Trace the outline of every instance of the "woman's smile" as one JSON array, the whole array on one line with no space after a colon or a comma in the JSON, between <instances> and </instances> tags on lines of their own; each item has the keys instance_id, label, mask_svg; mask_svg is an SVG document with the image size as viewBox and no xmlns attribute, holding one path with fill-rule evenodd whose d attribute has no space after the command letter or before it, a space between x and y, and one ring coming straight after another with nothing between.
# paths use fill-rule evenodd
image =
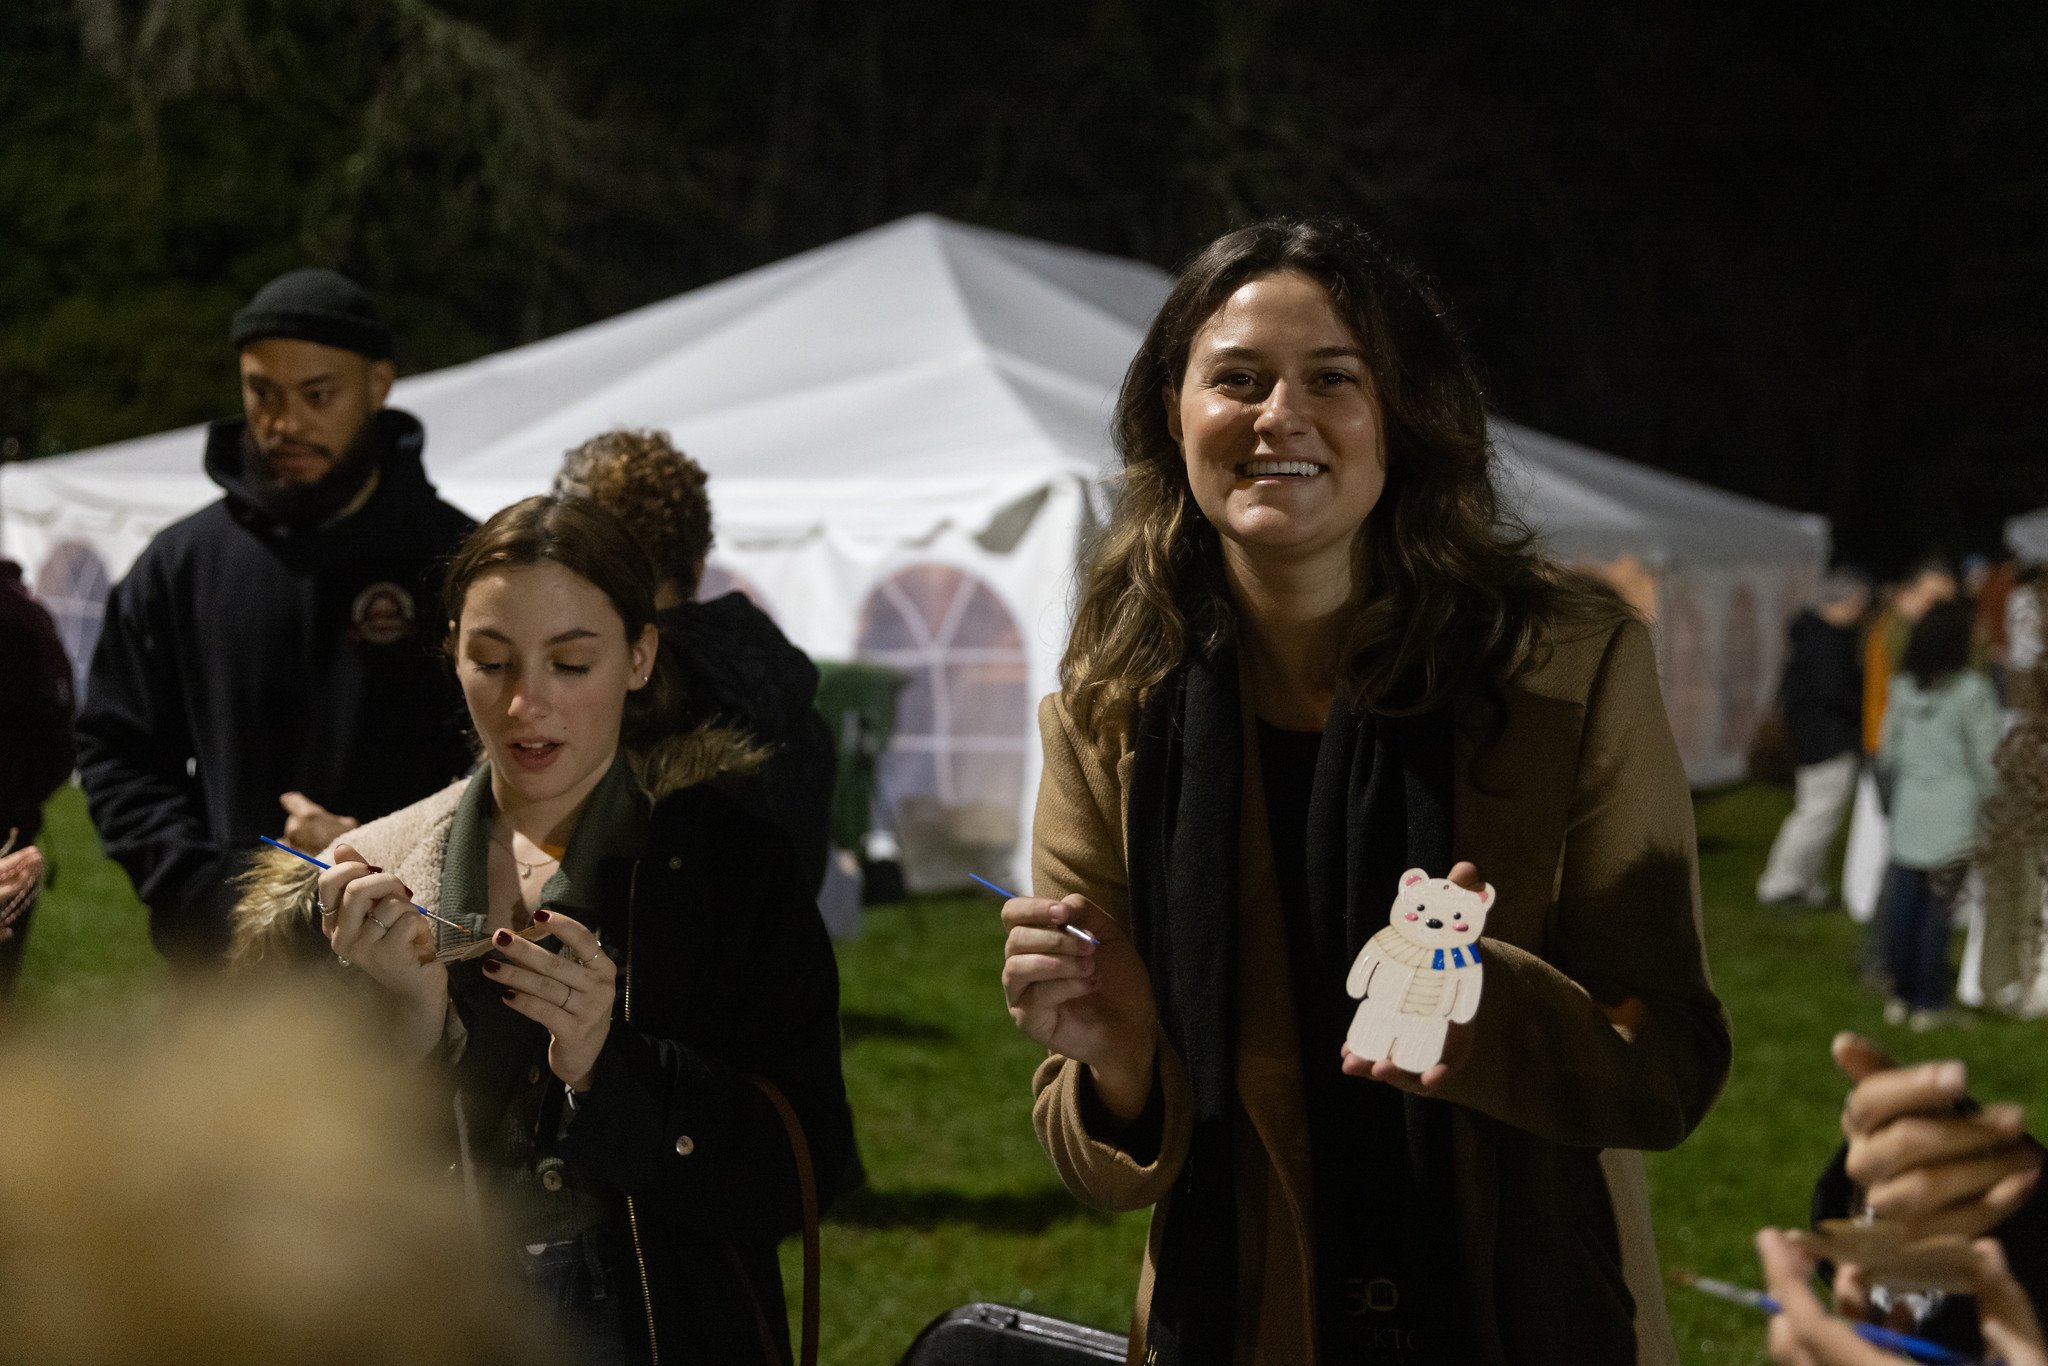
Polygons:
<instances>
[{"instance_id":1,"label":"woman's smile","mask_svg":"<svg viewBox=\"0 0 2048 1366\"><path fill-rule=\"evenodd\" d=\"M1270 460L1255 460L1239 463L1235 468L1239 480L1272 481L1309 480L1326 473L1329 467L1324 463L1302 460Z\"/></svg>"}]
</instances>

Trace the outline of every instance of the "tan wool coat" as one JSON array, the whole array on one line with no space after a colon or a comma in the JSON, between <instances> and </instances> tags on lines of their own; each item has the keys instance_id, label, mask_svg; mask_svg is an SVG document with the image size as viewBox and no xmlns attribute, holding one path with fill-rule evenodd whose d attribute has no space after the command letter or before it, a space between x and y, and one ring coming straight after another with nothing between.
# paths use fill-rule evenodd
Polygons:
<instances>
[{"instance_id":1,"label":"tan wool coat","mask_svg":"<svg viewBox=\"0 0 2048 1366\"><path fill-rule=\"evenodd\" d=\"M1695 836L1688 787L1664 713L1648 630L1632 624L1551 646L1536 667L1508 686L1504 721L1477 702L1458 709L1452 857L1473 861L1499 894L1486 923L1485 991L1466 1055L1436 1092L1454 1105L1453 1144L1465 1328L1477 1363L1676 1362L1658 1274L1640 1151L1673 1148L1691 1132L1716 1097L1730 1062L1729 1026L1709 980L1701 932ZM1315 1361L1310 1152L1300 1077L1305 1056L1337 1067L1339 1040L1298 1041L1248 687L1239 866L1236 1182L1239 1232L1236 1361L1248 1366ZM1132 757L1127 741L1091 742L1055 694L1039 709L1045 762L1035 819L1034 879L1037 896L1080 894L1127 927L1126 804ZM1052 1054L1034 1076L1036 1132L1069 1189L1087 1204L1113 1211L1157 1207L1139 1291L1131 1361L1145 1361L1145 1323L1166 1200L1188 1147L1193 1109L1182 1065L1162 1036L1159 1065L1165 1140L1149 1165L1088 1132L1081 1101L1087 1068Z\"/></svg>"}]
</instances>

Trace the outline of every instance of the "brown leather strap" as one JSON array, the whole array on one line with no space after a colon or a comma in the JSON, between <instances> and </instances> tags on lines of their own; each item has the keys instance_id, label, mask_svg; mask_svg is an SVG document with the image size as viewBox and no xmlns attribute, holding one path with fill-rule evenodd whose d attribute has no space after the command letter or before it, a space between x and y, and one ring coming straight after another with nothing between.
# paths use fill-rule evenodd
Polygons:
<instances>
[{"instance_id":1,"label":"brown leather strap","mask_svg":"<svg viewBox=\"0 0 2048 1366\"><path fill-rule=\"evenodd\" d=\"M787 1132L795 1161L800 1191L803 1223L803 1301L799 1366L816 1366L819 1346L820 1286L821 1261L818 1194L811 1155L799 1117L781 1090L765 1078L753 1077L752 1081L763 1093L777 1112Z\"/></svg>"}]
</instances>

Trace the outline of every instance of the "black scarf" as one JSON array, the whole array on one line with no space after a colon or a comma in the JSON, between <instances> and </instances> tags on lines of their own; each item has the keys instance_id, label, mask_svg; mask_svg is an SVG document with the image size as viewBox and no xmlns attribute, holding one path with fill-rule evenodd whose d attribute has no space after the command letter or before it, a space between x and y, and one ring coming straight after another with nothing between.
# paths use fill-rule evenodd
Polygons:
<instances>
[{"instance_id":1,"label":"black scarf","mask_svg":"<svg viewBox=\"0 0 2048 1366\"><path fill-rule=\"evenodd\" d=\"M1318 1332L1324 1361L1344 1360L1345 1298L1364 1289L1343 1282L1359 1265L1399 1264L1441 1297L1455 1281L1455 1200L1451 1177L1448 1105L1401 1094L1401 1131L1390 1144L1398 1173L1361 1172L1363 1154L1389 1149L1386 1133L1366 1130L1388 1114L1381 1084L1341 1075L1334 1058L1355 1005L1343 991L1343 979L1358 950L1385 924L1401 870L1417 865L1440 877L1449 870L1451 835L1451 736L1446 716L1401 720L1357 714L1339 701L1322 739L1309 811L1308 847L1309 943L1290 942L1315 1181ZM1133 940L1147 964L1162 1024L1189 1075L1195 1114L1190 1150L1172 1192L1157 1258L1147 1340L1160 1366L1203 1366L1231 1361L1237 1285L1237 1238L1233 1156L1237 1022L1235 942L1244 735L1235 655L1227 650L1216 661L1191 660L1158 689L1138 716L1129 799L1129 859ZM1455 1331L1455 1301L1441 1298L1428 1309L1442 1360L1458 1359L1442 1335ZM1397 1208L1422 1214L1393 1228L1369 1215Z\"/></svg>"}]
</instances>

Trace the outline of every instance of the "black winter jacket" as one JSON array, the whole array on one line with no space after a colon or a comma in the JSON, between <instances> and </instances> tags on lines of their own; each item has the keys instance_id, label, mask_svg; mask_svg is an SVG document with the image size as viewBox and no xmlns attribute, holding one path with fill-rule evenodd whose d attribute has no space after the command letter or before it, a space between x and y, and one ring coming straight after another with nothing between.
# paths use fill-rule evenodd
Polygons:
<instances>
[{"instance_id":1,"label":"black winter jacket","mask_svg":"<svg viewBox=\"0 0 2048 1366\"><path fill-rule=\"evenodd\" d=\"M106 851L125 868L151 912L152 938L169 955L189 957L216 955L226 944L231 875L260 836L282 833L281 793L299 789L334 813L368 819L435 792L474 761L464 738L467 720L449 670L435 652L446 620L438 601L439 568L474 522L436 496L422 466L423 428L411 415L388 409L376 414L371 436L384 442L378 486L362 510L326 528L289 527L263 513L242 475L242 421L217 422L209 433L205 468L227 497L160 531L110 596L77 725L80 775Z\"/></svg>"},{"instance_id":2,"label":"black winter jacket","mask_svg":"<svg viewBox=\"0 0 2048 1366\"><path fill-rule=\"evenodd\" d=\"M1862 670L1854 629L1834 627L1810 609L1799 614L1789 628L1789 650L1781 694L1781 704L1795 763L1802 766L1824 762L1849 752L1860 752L1862 741Z\"/></svg>"},{"instance_id":3,"label":"black winter jacket","mask_svg":"<svg viewBox=\"0 0 2048 1366\"><path fill-rule=\"evenodd\" d=\"M469 1048L451 1080L464 1087L471 1135L503 1134L507 1115L531 1116L517 1143L570 1165L575 1188L595 1194L606 1210L597 1230L605 1262L626 1285L620 1308L625 1338L649 1362L768 1366L790 1358L777 1244L801 1227L800 1189L791 1143L775 1109L751 1078L766 1078L784 1094L801 1121L823 1206L843 1184L853 1149L853 1126L841 1073L837 971L831 944L781 832L734 800L726 779L678 787L650 776L656 795L638 857L614 856L598 864L596 909L579 911L620 967L610 1033L565 1135L563 1087L545 1070L546 1033L531 1025L526 1041L480 1017L505 1008L475 961L450 968L450 990L469 1032ZM311 913L317 871L275 851L264 853L237 910L245 970L274 962L335 970ZM436 901L460 788L450 790L352 834L366 853ZM662 742L686 750L701 732Z\"/></svg>"},{"instance_id":4,"label":"black winter jacket","mask_svg":"<svg viewBox=\"0 0 2048 1366\"><path fill-rule=\"evenodd\" d=\"M841 1073L836 962L809 888L802 884L783 836L713 785L698 785L666 797L651 814L645 857L608 873L603 939L622 948L621 983L610 1034L575 1122L557 1149L613 1190L621 1214L609 1226L623 1240L611 1261L635 1268L648 1342L663 1362L784 1363L790 1356L777 1243L802 1228L796 1165L784 1126L751 1077L765 1077L783 1091L802 1122L823 1203L828 1200L852 1153L853 1127Z\"/></svg>"},{"instance_id":5,"label":"black winter jacket","mask_svg":"<svg viewBox=\"0 0 2048 1366\"><path fill-rule=\"evenodd\" d=\"M697 720L735 724L771 747L772 754L759 772L732 790L741 803L775 823L791 841L807 886L814 895L822 884L830 837L830 815L837 760L835 738L815 706L819 675L810 658L785 637L773 621L741 593L734 591L707 602L693 602L660 614L663 648L677 650L686 665L692 713Z\"/></svg>"}]
</instances>

